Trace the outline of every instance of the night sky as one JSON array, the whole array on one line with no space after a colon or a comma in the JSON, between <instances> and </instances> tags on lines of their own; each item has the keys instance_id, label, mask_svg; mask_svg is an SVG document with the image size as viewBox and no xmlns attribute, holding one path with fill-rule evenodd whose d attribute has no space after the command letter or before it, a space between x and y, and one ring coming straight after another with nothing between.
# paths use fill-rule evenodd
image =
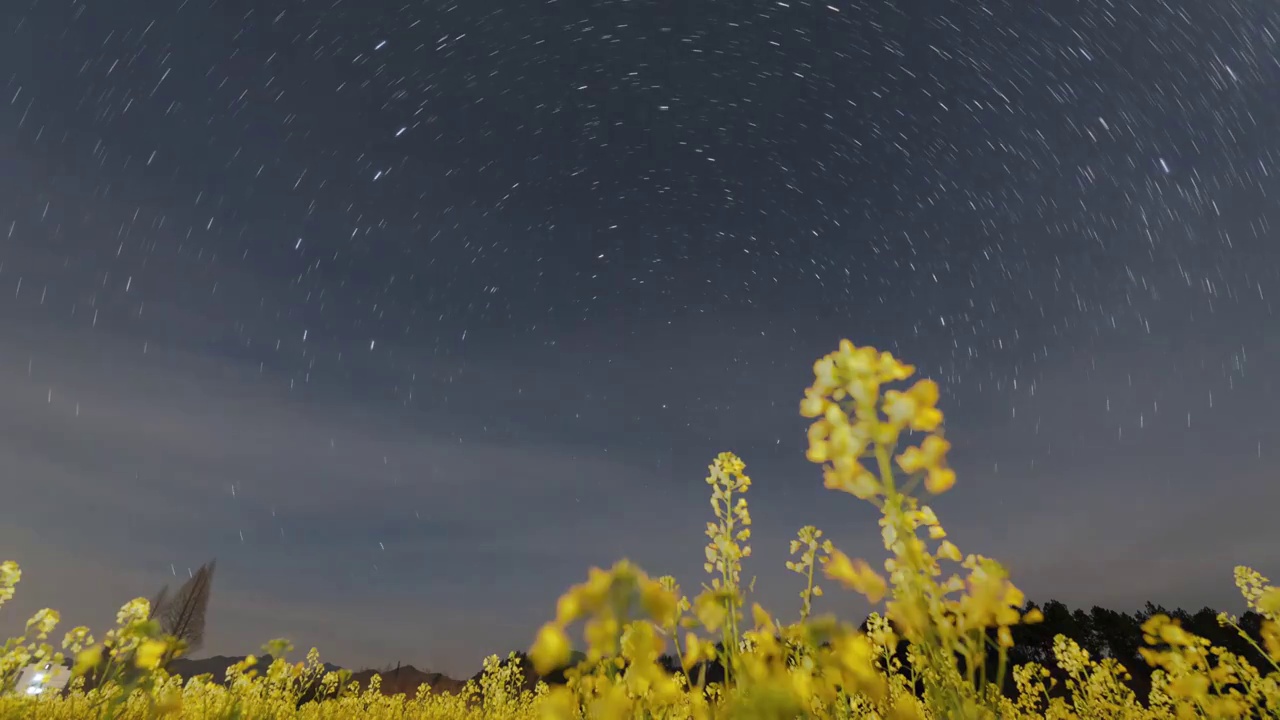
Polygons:
<instances>
[{"instance_id":1,"label":"night sky","mask_svg":"<svg viewBox=\"0 0 1280 720\"><path fill-rule=\"evenodd\" d=\"M845 338L891 350L941 383L958 486L933 504L961 550L1001 557L1031 598L1136 611L1145 602L1240 610L1230 571L1241 562L1279 576L1280 324L1280 8L1265 0L982 0L390 2L379 0L20 0L0 7L0 557L22 563L25 578L0 618L5 636L43 605L102 633L123 601L181 582L206 559L218 558L205 653L242 654L279 635L348 667L405 663L468 676L486 654L526 648L563 588L625 555L697 593L709 510L706 465L723 449L741 454L751 477L759 600L786 618L798 608L799 581L783 567L788 541L802 524L818 524L850 555L883 558L872 507L822 489L820 469L803 459L806 423L797 410L814 361ZM860 621L866 603L834 590L819 607Z\"/></svg>"}]
</instances>

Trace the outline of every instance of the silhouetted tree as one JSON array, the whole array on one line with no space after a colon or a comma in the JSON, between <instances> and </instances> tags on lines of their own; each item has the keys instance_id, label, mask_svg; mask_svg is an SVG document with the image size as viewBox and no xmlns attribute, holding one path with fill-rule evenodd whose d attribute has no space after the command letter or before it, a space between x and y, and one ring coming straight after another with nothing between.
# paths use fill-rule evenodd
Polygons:
<instances>
[{"instance_id":1,"label":"silhouetted tree","mask_svg":"<svg viewBox=\"0 0 1280 720\"><path fill-rule=\"evenodd\" d=\"M151 607L150 618L159 622L162 632L184 641L187 651L198 649L203 642L206 617L213 575L216 564L216 559L202 566L188 581L183 584L174 596L169 597L167 585L161 589Z\"/></svg>"}]
</instances>

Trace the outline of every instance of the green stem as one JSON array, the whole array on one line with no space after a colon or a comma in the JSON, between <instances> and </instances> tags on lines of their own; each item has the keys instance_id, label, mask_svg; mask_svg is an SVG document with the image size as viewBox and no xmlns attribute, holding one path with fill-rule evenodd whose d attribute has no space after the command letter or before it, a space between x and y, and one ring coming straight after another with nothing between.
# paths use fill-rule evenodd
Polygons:
<instances>
[{"instance_id":1,"label":"green stem","mask_svg":"<svg viewBox=\"0 0 1280 720\"><path fill-rule=\"evenodd\" d=\"M731 684L731 666L735 663L737 654L737 635L738 631L736 611L734 600L739 593L738 583L733 579L729 558L723 558L721 573L727 597L725 601L727 617L722 637L724 646L722 663L725 674L724 684L726 688ZM722 520L726 540L733 544L734 519L732 500L733 492L731 487L726 486L724 505L724 513Z\"/></svg>"},{"instance_id":2,"label":"green stem","mask_svg":"<svg viewBox=\"0 0 1280 720\"><path fill-rule=\"evenodd\" d=\"M1280 664L1270 657L1270 654L1257 644L1251 636L1250 636L1234 622L1229 623L1246 642L1252 647L1268 662L1278 671L1280 671Z\"/></svg>"},{"instance_id":3,"label":"green stem","mask_svg":"<svg viewBox=\"0 0 1280 720\"><path fill-rule=\"evenodd\" d=\"M670 631L677 656L677 659L682 669L685 667L683 653L680 645L679 634L679 622L680 618L678 617L675 624L671 627Z\"/></svg>"},{"instance_id":4,"label":"green stem","mask_svg":"<svg viewBox=\"0 0 1280 720\"><path fill-rule=\"evenodd\" d=\"M808 564L807 583L804 599L801 611L800 622L802 623L806 622L811 610L812 601L814 569L816 564L817 548L817 543L815 539L809 546L810 559Z\"/></svg>"}]
</instances>

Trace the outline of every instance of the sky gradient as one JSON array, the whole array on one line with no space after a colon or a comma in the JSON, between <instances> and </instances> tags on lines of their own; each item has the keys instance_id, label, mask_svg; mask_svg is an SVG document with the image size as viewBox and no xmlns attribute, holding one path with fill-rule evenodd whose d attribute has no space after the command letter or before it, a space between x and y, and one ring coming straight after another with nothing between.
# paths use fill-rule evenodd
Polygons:
<instances>
[{"instance_id":1,"label":"sky gradient","mask_svg":"<svg viewBox=\"0 0 1280 720\"><path fill-rule=\"evenodd\" d=\"M747 563L767 607L792 614L800 587L783 567L787 542L803 524L819 525L850 555L882 558L873 509L822 489L820 469L806 462L798 404L815 360L845 338L891 350L941 384L958 486L933 504L959 547L1005 560L1030 598L1134 611L1145 602L1238 609L1230 569L1240 563L1280 576L1277 485L1280 253L1273 224L1280 192L1280 12L1266 2L866 2L672 3L663 1L488 3L220 0L28 1L0 8L0 558L20 561L25 578L0 618L5 635L44 605L101 632L124 601L180 582L206 559L218 558L205 653L246 654L277 635L349 667L403 663L469 676L485 655L525 648L564 588L623 555L695 592L701 577L707 465L723 449L742 455L751 474L755 556ZM833 591L819 608L860 620L865 603Z\"/></svg>"}]
</instances>

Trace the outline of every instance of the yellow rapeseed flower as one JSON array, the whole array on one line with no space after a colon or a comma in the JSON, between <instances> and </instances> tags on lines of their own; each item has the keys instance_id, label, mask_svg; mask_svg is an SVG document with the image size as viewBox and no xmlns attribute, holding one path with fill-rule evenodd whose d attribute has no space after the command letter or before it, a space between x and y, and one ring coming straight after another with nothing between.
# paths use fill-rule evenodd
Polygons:
<instances>
[{"instance_id":1,"label":"yellow rapeseed flower","mask_svg":"<svg viewBox=\"0 0 1280 720\"><path fill-rule=\"evenodd\" d=\"M573 691L568 686L556 686L549 689L540 706L540 720L577 720L578 701Z\"/></svg>"},{"instance_id":2,"label":"yellow rapeseed flower","mask_svg":"<svg viewBox=\"0 0 1280 720\"><path fill-rule=\"evenodd\" d=\"M931 493L936 495L941 494L951 489L954 485L956 481L956 474L952 469L943 467L934 467L929 470L925 479L925 487Z\"/></svg>"},{"instance_id":3,"label":"yellow rapeseed flower","mask_svg":"<svg viewBox=\"0 0 1280 720\"><path fill-rule=\"evenodd\" d=\"M814 363L813 369L815 377L814 387L817 394L824 394L836 388L839 385L836 374L836 362L834 356L829 355L820 359Z\"/></svg>"},{"instance_id":4,"label":"yellow rapeseed flower","mask_svg":"<svg viewBox=\"0 0 1280 720\"><path fill-rule=\"evenodd\" d=\"M955 562L961 562L962 556L958 548L950 540L944 540L939 547L937 555L942 558L946 558Z\"/></svg>"},{"instance_id":5,"label":"yellow rapeseed flower","mask_svg":"<svg viewBox=\"0 0 1280 720\"><path fill-rule=\"evenodd\" d=\"M821 417L824 413L828 402L825 397L814 389L811 388L805 391L805 396L800 405L800 413L803 417L812 418Z\"/></svg>"},{"instance_id":6,"label":"yellow rapeseed flower","mask_svg":"<svg viewBox=\"0 0 1280 720\"><path fill-rule=\"evenodd\" d=\"M570 591L560 597L557 604L556 622L563 626L578 620L582 613L582 608L577 592Z\"/></svg>"},{"instance_id":7,"label":"yellow rapeseed flower","mask_svg":"<svg viewBox=\"0 0 1280 720\"><path fill-rule=\"evenodd\" d=\"M45 638L56 627L60 620L60 614L55 610L49 608L45 608L40 610L27 621L26 628L27 634L36 631L38 638Z\"/></svg>"},{"instance_id":8,"label":"yellow rapeseed flower","mask_svg":"<svg viewBox=\"0 0 1280 720\"><path fill-rule=\"evenodd\" d=\"M1269 620L1265 620L1261 626L1261 633L1266 651L1270 658L1275 662L1280 663L1280 623Z\"/></svg>"},{"instance_id":9,"label":"yellow rapeseed flower","mask_svg":"<svg viewBox=\"0 0 1280 720\"><path fill-rule=\"evenodd\" d=\"M889 390L884 393L883 411L891 424L899 428L906 427L915 416L919 408L916 399L908 393L896 390Z\"/></svg>"},{"instance_id":10,"label":"yellow rapeseed flower","mask_svg":"<svg viewBox=\"0 0 1280 720\"><path fill-rule=\"evenodd\" d=\"M130 601L123 605L117 614L117 626L123 629L135 623L144 621L150 616L150 602L145 598L139 597Z\"/></svg>"},{"instance_id":11,"label":"yellow rapeseed flower","mask_svg":"<svg viewBox=\"0 0 1280 720\"><path fill-rule=\"evenodd\" d=\"M14 595L16 585L20 582L21 576L21 570L19 564L11 560L0 563L0 605L2 605Z\"/></svg>"},{"instance_id":12,"label":"yellow rapeseed flower","mask_svg":"<svg viewBox=\"0 0 1280 720\"><path fill-rule=\"evenodd\" d=\"M614 575L608 571L595 567L589 569L587 582L576 587L575 594L582 613L592 613L597 611L607 600L614 581Z\"/></svg>"},{"instance_id":13,"label":"yellow rapeseed flower","mask_svg":"<svg viewBox=\"0 0 1280 720\"><path fill-rule=\"evenodd\" d=\"M896 431L909 427L915 431L932 432L939 426L943 418L942 413L936 407L940 394L937 383L928 379L921 379L906 391L888 390L884 393L884 401L882 409L890 424Z\"/></svg>"},{"instance_id":14,"label":"yellow rapeseed flower","mask_svg":"<svg viewBox=\"0 0 1280 720\"><path fill-rule=\"evenodd\" d=\"M1168 684L1166 691L1173 697L1200 699L1207 697L1210 685L1209 677L1199 674L1191 674L1178 677Z\"/></svg>"},{"instance_id":15,"label":"yellow rapeseed flower","mask_svg":"<svg viewBox=\"0 0 1280 720\"><path fill-rule=\"evenodd\" d=\"M827 576L843 585L864 595L872 603L878 603L887 592L887 582L863 560L852 560L841 551L833 550L824 563L824 571Z\"/></svg>"},{"instance_id":16,"label":"yellow rapeseed flower","mask_svg":"<svg viewBox=\"0 0 1280 720\"><path fill-rule=\"evenodd\" d=\"M1003 626L1003 625L998 628L997 635L999 646L1003 648L1012 648L1014 644L1013 638L1008 626Z\"/></svg>"},{"instance_id":17,"label":"yellow rapeseed flower","mask_svg":"<svg viewBox=\"0 0 1280 720\"><path fill-rule=\"evenodd\" d=\"M883 697L886 691L884 679L875 666L875 648L866 636L859 634L851 634L836 638L833 649L840 671L849 687L860 691L877 700Z\"/></svg>"},{"instance_id":18,"label":"yellow rapeseed flower","mask_svg":"<svg viewBox=\"0 0 1280 720\"><path fill-rule=\"evenodd\" d=\"M683 661L683 669L687 672L702 661L713 661L716 656L715 645L699 637L692 632L687 632L685 638L685 647Z\"/></svg>"},{"instance_id":19,"label":"yellow rapeseed flower","mask_svg":"<svg viewBox=\"0 0 1280 720\"><path fill-rule=\"evenodd\" d=\"M1269 616L1276 616L1280 615L1280 587L1269 587L1261 593L1257 600L1257 606L1260 613Z\"/></svg>"},{"instance_id":20,"label":"yellow rapeseed flower","mask_svg":"<svg viewBox=\"0 0 1280 720\"><path fill-rule=\"evenodd\" d=\"M158 667L167 649L167 643L161 640L151 639L143 642L139 645L135 653L135 663L139 668L147 670L153 670Z\"/></svg>"},{"instance_id":21,"label":"yellow rapeseed flower","mask_svg":"<svg viewBox=\"0 0 1280 720\"><path fill-rule=\"evenodd\" d=\"M879 354L879 363L876 371L882 382L894 382L908 379L915 371L915 367L901 362L890 353L886 351Z\"/></svg>"},{"instance_id":22,"label":"yellow rapeseed flower","mask_svg":"<svg viewBox=\"0 0 1280 720\"><path fill-rule=\"evenodd\" d=\"M94 639L88 627L83 626L79 626L67 632L64 637L62 648L74 655L77 654L86 647L94 644Z\"/></svg>"},{"instance_id":23,"label":"yellow rapeseed flower","mask_svg":"<svg viewBox=\"0 0 1280 720\"><path fill-rule=\"evenodd\" d=\"M658 581L647 580L641 583L640 594L641 603L649 617L657 621L664 627L674 625L679 611L678 597Z\"/></svg>"},{"instance_id":24,"label":"yellow rapeseed flower","mask_svg":"<svg viewBox=\"0 0 1280 720\"><path fill-rule=\"evenodd\" d=\"M919 446L913 446L906 448L902 454L897 457L898 464L905 472L913 473L941 466L947 453L950 449L950 443L940 436L936 435L928 435Z\"/></svg>"},{"instance_id":25,"label":"yellow rapeseed flower","mask_svg":"<svg viewBox=\"0 0 1280 720\"><path fill-rule=\"evenodd\" d=\"M589 619L585 624L583 631L589 658L598 659L612 656L617 652L618 638L621 628L618 619L611 613L606 612Z\"/></svg>"},{"instance_id":26,"label":"yellow rapeseed flower","mask_svg":"<svg viewBox=\"0 0 1280 720\"><path fill-rule=\"evenodd\" d=\"M825 468L823 472L824 487L828 489L842 491L864 500L869 500L881 494L883 490L878 478L860 463L846 457L836 459L835 463Z\"/></svg>"},{"instance_id":27,"label":"yellow rapeseed flower","mask_svg":"<svg viewBox=\"0 0 1280 720\"><path fill-rule=\"evenodd\" d=\"M529 656L532 661L537 672L544 675L564 666L569 662L572 652L570 640L562 627L555 623L547 623L542 626L530 651Z\"/></svg>"},{"instance_id":28,"label":"yellow rapeseed flower","mask_svg":"<svg viewBox=\"0 0 1280 720\"><path fill-rule=\"evenodd\" d=\"M103 657L104 649L103 645L99 644L95 644L77 653L75 663L73 667L73 675L80 676L98 667Z\"/></svg>"}]
</instances>

